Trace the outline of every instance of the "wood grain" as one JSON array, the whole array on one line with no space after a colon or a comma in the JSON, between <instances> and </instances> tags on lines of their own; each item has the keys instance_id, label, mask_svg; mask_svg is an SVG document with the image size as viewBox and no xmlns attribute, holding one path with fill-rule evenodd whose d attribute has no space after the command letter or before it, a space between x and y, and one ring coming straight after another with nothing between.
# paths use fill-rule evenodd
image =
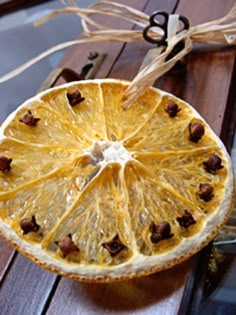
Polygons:
<instances>
[{"instance_id":1,"label":"wood grain","mask_svg":"<svg viewBox=\"0 0 236 315\"><path fill-rule=\"evenodd\" d=\"M62 67L69 67L79 72L81 68L84 64L90 51L94 49L99 52L107 52L108 55L98 75L100 77L106 77L108 74L112 66L118 57L123 48L124 43L102 43L98 44L81 45L80 47L74 47L68 51L68 52L62 62L57 66ZM3 263L0 263L0 273L1 279L3 278L8 266L10 265L12 258L14 254L14 249L10 248L8 244L3 240L1 240L0 260ZM142 11L145 6L148 0L137 1L135 4L132 0L122 0L118 3L123 3L134 7ZM110 26L120 28L119 23L121 23L121 20L114 19L110 18L106 18L106 23ZM122 19L122 28L133 28L134 25L128 22L124 22ZM103 18L100 17L96 19L98 23L99 22L104 23ZM58 84L64 83L64 80L59 80Z\"/></svg>"},{"instance_id":2,"label":"wood grain","mask_svg":"<svg viewBox=\"0 0 236 315\"><path fill-rule=\"evenodd\" d=\"M45 307L47 309L47 300L58 278L54 274L46 272L21 255L16 255L14 262L11 266L11 261L15 251L3 240L1 238L1 247L0 258L1 262L0 267L0 273L2 281L0 304L1 313L6 314L35 314L36 312L41 313ZM70 50L60 66L63 65L79 71L87 58L89 51L94 49L94 45L83 45L83 47ZM125 43L106 43L102 44L96 45L96 51L102 51L109 52L108 56L102 68L103 73L100 73L101 77L106 76L119 55ZM131 0L122 0L119 2L131 5L141 10L145 7L147 0L138 1L136 4ZM107 17L106 22L115 25L119 28L118 20L112 21ZM122 22L122 27L129 28L134 26L130 23ZM37 285L37 290L34 289Z\"/></svg>"},{"instance_id":3,"label":"wood grain","mask_svg":"<svg viewBox=\"0 0 236 315\"><path fill-rule=\"evenodd\" d=\"M156 46L144 41L136 42L125 44L125 48L120 54L119 58L109 72L109 77L113 78L117 78L129 80L132 80L138 72L142 62L148 50ZM144 12L150 15L157 10L162 10L168 12L172 12L174 9L177 2L176 0L168 1L159 1L149 0Z\"/></svg>"},{"instance_id":4,"label":"wood grain","mask_svg":"<svg viewBox=\"0 0 236 315\"><path fill-rule=\"evenodd\" d=\"M88 285L74 282L66 279L62 279L54 296L48 310L48 314L64 314L66 310L71 309L73 314L111 314L115 313L124 314L176 314L181 310L186 309L187 300L181 303L184 297L189 299L190 295L187 291L193 289L188 285L193 276L193 263L196 257L191 260L168 271L142 279L135 280L125 283L105 285ZM219 104L219 98L225 106L227 102L227 95L232 72L234 59L231 48L224 49L216 47L197 46L188 59L188 67L181 72L177 72L171 71L159 81L156 85L192 103L219 133L222 125L222 118L224 114L224 108L221 106L218 111L217 122L211 115L216 113L214 105L216 97ZM109 77L128 79L132 78L137 72L144 56L146 52L151 46L147 43L132 43L127 44L116 62L109 73ZM177 11L189 17L192 23L200 23L224 14L227 8L222 9L222 3L215 7L214 12L208 14L210 10L206 10L203 5L204 15L198 15L191 20L192 12L199 8L199 4L187 1L181 1ZM153 288L151 284L153 279L161 279L161 283L169 283L175 279L179 285L168 292L166 296L161 294L163 287L159 287L160 281L154 281L156 290L153 298ZM155 3L151 0L145 11L149 13L153 11ZM136 292L136 286L145 288L143 292ZM220 79L215 81L215 70ZM218 87L222 79L226 83ZM212 3L208 1L207 5L208 9ZM134 296L130 300L130 294ZM193 80L194 74L197 79ZM211 65L209 70L207 64ZM204 105L201 104L204 99ZM159 9L167 9L162 7Z\"/></svg>"},{"instance_id":5,"label":"wood grain","mask_svg":"<svg viewBox=\"0 0 236 315\"><path fill-rule=\"evenodd\" d=\"M11 270L7 274L1 287L0 302L0 313L4 315L37 314L41 313L46 303L49 294L53 287L55 280L55 276L51 273L46 271L42 271L42 269L36 265L27 260L22 256L18 255L11 267Z\"/></svg>"},{"instance_id":6,"label":"wood grain","mask_svg":"<svg viewBox=\"0 0 236 315\"><path fill-rule=\"evenodd\" d=\"M95 51L105 53L107 53L107 56L96 76L98 78L103 78L108 76L113 66L116 62L125 46L124 42L101 42L103 43L86 44L80 45L69 49L59 66L63 67L64 66L71 67L74 71L80 72L81 68L85 63L88 55L90 51ZM128 21L120 20L116 18L108 18L107 16L105 22L103 16L99 16L94 18L96 22L101 23L113 28L121 29L131 29L135 26ZM148 0L141 0L137 1L129 0L120 0L119 3L128 5L133 7L139 10L143 10L148 2ZM172 2L177 0L170 0L166 2ZM156 1L157 6L161 1ZM60 80L59 84L63 82Z\"/></svg>"},{"instance_id":7,"label":"wood grain","mask_svg":"<svg viewBox=\"0 0 236 315\"><path fill-rule=\"evenodd\" d=\"M0 283L1 283L5 274L9 267L15 253L15 252L12 247L8 244L7 244L5 240L0 236L0 246L1 250L0 255Z\"/></svg>"},{"instance_id":8,"label":"wood grain","mask_svg":"<svg viewBox=\"0 0 236 315\"><path fill-rule=\"evenodd\" d=\"M36 314L76 314L143 314L155 314L168 315L183 314L182 309L186 311L191 288L194 271L193 267L197 261L195 257L169 270L151 276L113 284L85 284L66 279L61 279L52 274L41 269L18 254L11 265L10 263L14 252L5 242L0 239L0 275L3 279L1 286L0 303L0 314L23 314L27 315ZM195 45L193 52L187 57L188 63L186 69L178 72L171 71L156 82L156 86L173 93L191 103L203 116L218 134L222 133L222 126L228 102L233 71L235 58L235 49L202 45ZM107 52L108 55L96 77L110 77L128 79L132 79L137 72L147 50L153 46L144 42L127 44L121 43L108 43L81 45L70 49L59 66L71 67L79 72L86 59L89 51ZM157 9L165 10L170 12L179 1L177 12L187 16L193 25L202 22L221 16L231 8L235 0L205 0L200 4L193 0L168 1L146 0L133 1L129 0L123 0L119 3L126 3L150 13ZM134 26L122 21L122 27L132 27ZM119 28L119 21L110 22Z\"/></svg>"},{"instance_id":9,"label":"wood grain","mask_svg":"<svg viewBox=\"0 0 236 315\"><path fill-rule=\"evenodd\" d=\"M48 309L47 314L65 314L69 309L71 314L113 314L117 313L122 314L177 314L181 303L185 288L185 283L194 258L178 266L170 271L166 271L149 277L113 284L85 284L76 282L66 279L61 279L57 289ZM131 79L137 72L147 51L151 46L147 43L132 43L126 45L112 68L107 75L116 78ZM144 11L149 14L158 9L171 12L175 5L175 1L170 2L150 1ZM174 276L178 273L178 277Z\"/></svg>"},{"instance_id":10,"label":"wood grain","mask_svg":"<svg viewBox=\"0 0 236 315\"><path fill-rule=\"evenodd\" d=\"M157 82L157 86L167 90L182 98L194 106L207 121L219 136L222 131L222 125L227 105L228 96L230 91L230 85L233 73L235 56L235 47L225 47L205 45L195 45L193 50L187 57L187 69L181 72L169 73ZM204 0L201 5L192 1L185 0L181 0L178 7L177 12L189 18L191 25L195 25L218 18L226 14L236 2L233 0L224 1L218 0Z\"/></svg>"},{"instance_id":11,"label":"wood grain","mask_svg":"<svg viewBox=\"0 0 236 315\"><path fill-rule=\"evenodd\" d=\"M143 315L148 314L166 314L170 315L177 314L184 288L184 283L182 280L185 275L186 271L192 265L190 260L172 269L170 278L169 274L169 270L146 277L131 280L118 283L104 284L87 284L65 279L62 279L48 310L47 314L52 315L56 314L61 315L68 313L73 315L86 314L110 315L117 314L138 314Z\"/></svg>"}]
</instances>

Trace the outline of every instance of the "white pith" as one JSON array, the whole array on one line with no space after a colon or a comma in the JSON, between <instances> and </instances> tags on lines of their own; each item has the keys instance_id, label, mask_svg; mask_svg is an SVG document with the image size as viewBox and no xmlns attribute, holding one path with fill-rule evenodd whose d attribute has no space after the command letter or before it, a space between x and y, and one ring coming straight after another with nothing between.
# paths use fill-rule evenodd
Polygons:
<instances>
[{"instance_id":1,"label":"white pith","mask_svg":"<svg viewBox=\"0 0 236 315\"><path fill-rule=\"evenodd\" d=\"M132 156L130 154L124 147L121 142L115 141L95 141L92 146L85 151L91 156L91 157L98 166L104 167L106 164L114 162L124 165L127 161L132 160ZM102 157L98 157L99 153L101 153Z\"/></svg>"}]
</instances>

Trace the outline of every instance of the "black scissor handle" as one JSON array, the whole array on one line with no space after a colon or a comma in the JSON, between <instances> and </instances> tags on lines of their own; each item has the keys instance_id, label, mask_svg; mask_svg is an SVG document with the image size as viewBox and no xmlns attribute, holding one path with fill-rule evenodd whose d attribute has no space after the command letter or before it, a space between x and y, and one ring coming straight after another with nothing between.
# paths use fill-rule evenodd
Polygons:
<instances>
[{"instance_id":1,"label":"black scissor handle","mask_svg":"<svg viewBox=\"0 0 236 315\"><path fill-rule=\"evenodd\" d=\"M166 11L162 11L158 10L154 12L153 12L149 19L150 24L149 27L154 26L159 27L164 30L167 29L168 22L169 16L169 15ZM164 19L162 23L156 18L160 16L163 16L164 18Z\"/></svg>"},{"instance_id":2,"label":"black scissor handle","mask_svg":"<svg viewBox=\"0 0 236 315\"><path fill-rule=\"evenodd\" d=\"M179 15L179 19L183 24L182 30L181 28L177 33L179 33L184 30L188 30L190 26L190 22L189 21L185 16Z\"/></svg>"},{"instance_id":3,"label":"black scissor handle","mask_svg":"<svg viewBox=\"0 0 236 315\"><path fill-rule=\"evenodd\" d=\"M157 44L159 46L166 46L167 44L166 40L167 38L169 15L166 11L158 11L160 10L153 12L149 19L149 23L151 23L146 27L144 28L143 32L143 36L145 40L151 43ZM154 27L156 27L161 29L163 33L162 37L158 39L152 38L150 35L150 29ZM178 31L178 33L184 30L185 29L189 29L190 25L190 24L187 18L181 15L180 14L179 19L183 24L183 25L182 29ZM160 16L164 17L164 19L162 23L158 21L158 17L160 17Z\"/></svg>"},{"instance_id":4,"label":"black scissor handle","mask_svg":"<svg viewBox=\"0 0 236 315\"><path fill-rule=\"evenodd\" d=\"M146 27L144 28L143 32L143 36L145 40L151 43L157 44L158 46L165 45L166 45L167 31L167 27L168 23L169 15L167 12L157 10L159 11L152 12L154 13L150 16L149 21L150 24ZM155 39L150 36L150 29L154 27L157 27L161 29L163 32L163 34L161 38L159 39ZM161 23L157 22L157 17L159 16L163 16L164 18L164 19L163 23Z\"/></svg>"}]
</instances>

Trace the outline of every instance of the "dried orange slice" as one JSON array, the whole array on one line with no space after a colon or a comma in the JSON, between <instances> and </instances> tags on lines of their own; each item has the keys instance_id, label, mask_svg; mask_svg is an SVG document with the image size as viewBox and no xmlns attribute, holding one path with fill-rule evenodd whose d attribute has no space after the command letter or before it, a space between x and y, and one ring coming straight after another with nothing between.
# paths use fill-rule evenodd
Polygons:
<instances>
[{"instance_id":1,"label":"dried orange slice","mask_svg":"<svg viewBox=\"0 0 236 315\"><path fill-rule=\"evenodd\" d=\"M145 275L168 268L186 259L198 251L214 237L229 215L233 205L234 181L231 161L222 143L199 114L187 103L165 92L151 88L126 111L122 106L122 98L129 82L119 80L106 79L71 83L45 91L28 100L6 119L1 128L0 159L0 230L4 237L8 240L21 252L43 267L60 274L82 281L99 282L107 282Z\"/></svg>"}]
</instances>

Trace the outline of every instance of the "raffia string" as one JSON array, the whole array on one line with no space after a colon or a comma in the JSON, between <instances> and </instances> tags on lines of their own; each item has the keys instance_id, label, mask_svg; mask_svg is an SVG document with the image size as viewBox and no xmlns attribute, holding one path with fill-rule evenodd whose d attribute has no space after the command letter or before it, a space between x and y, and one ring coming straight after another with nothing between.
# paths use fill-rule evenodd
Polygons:
<instances>
[{"instance_id":1,"label":"raffia string","mask_svg":"<svg viewBox=\"0 0 236 315\"><path fill-rule=\"evenodd\" d=\"M35 25L38 26L49 21L56 16L62 14L74 14L80 17L83 30L84 38L59 44L47 50L4 76L0 77L0 84L18 75L37 62L51 54L59 50L75 45L87 43L93 43L109 41L120 42L143 41L143 30L149 23L149 16L146 14L132 7L114 2L106 1L102 1L92 4L88 9L80 8L74 0L64 0L60 1L65 5L65 8L54 11L45 17L36 22ZM224 45L236 45L236 3L227 15L221 18L192 27L188 30L184 30L178 33L172 31L168 29L168 44L165 50L161 54L157 55L155 59L135 76L125 93L123 107L127 110L135 100L161 76L172 68L177 61L181 59L192 50L193 43L200 43ZM115 29L97 22L93 18L98 15L105 16L110 16L131 22L139 27L139 29L126 30L124 29ZM182 41L185 41L185 48L169 60L165 60L176 44ZM163 34L156 28L152 28L150 35L154 38L160 38Z\"/></svg>"}]
</instances>

